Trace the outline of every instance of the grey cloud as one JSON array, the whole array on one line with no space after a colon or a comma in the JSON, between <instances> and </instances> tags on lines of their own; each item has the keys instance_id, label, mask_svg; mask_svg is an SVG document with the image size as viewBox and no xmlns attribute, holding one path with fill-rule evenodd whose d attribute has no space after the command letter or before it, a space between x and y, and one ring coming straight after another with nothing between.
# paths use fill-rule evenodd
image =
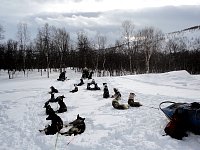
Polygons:
<instances>
[{"instance_id":1,"label":"grey cloud","mask_svg":"<svg viewBox=\"0 0 200 150\"><path fill-rule=\"evenodd\" d=\"M57 3L68 2L75 2L76 3L84 1L82 0L31 0L29 1L34 1L38 3L50 3L55 2L53 3L59 2Z\"/></svg>"},{"instance_id":2,"label":"grey cloud","mask_svg":"<svg viewBox=\"0 0 200 150\"><path fill-rule=\"evenodd\" d=\"M200 6L192 6L172 7L167 7L152 9L148 9L138 12L136 12L133 16L137 22L141 24L142 25L149 25L157 27L161 29L165 32L169 32L177 30L179 30L192 26L200 24L200 15L199 17L200 11Z\"/></svg>"},{"instance_id":3,"label":"grey cloud","mask_svg":"<svg viewBox=\"0 0 200 150\"><path fill-rule=\"evenodd\" d=\"M138 11L128 10L115 10L104 12L87 12L81 13L83 12L73 13L40 13L32 15L27 16L22 19L23 21L28 22L31 31L37 32L37 28L41 26L45 23L59 27L65 27L70 34L76 35L77 32L84 29L93 36L96 33L100 33L106 36L112 42L120 38L121 34L121 23L125 20L130 20L136 25L136 29L141 28L147 26L152 26L160 29L165 33L174 31L181 30L188 27L200 24L200 6L182 6L178 7L168 6L169 7L155 8L143 9ZM6 22L5 18L3 22ZM5 32L9 32L9 30ZM13 23L14 25L14 20Z\"/></svg>"}]
</instances>

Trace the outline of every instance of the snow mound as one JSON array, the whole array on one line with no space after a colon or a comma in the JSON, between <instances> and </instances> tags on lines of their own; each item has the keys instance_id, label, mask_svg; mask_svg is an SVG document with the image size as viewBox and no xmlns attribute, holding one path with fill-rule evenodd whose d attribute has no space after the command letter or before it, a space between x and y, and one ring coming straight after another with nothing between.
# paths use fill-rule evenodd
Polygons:
<instances>
[{"instance_id":1,"label":"snow mound","mask_svg":"<svg viewBox=\"0 0 200 150\"><path fill-rule=\"evenodd\" d=\"M195 78L184 70L180 71L176 71L158 74L149 74L114 77L93 77L102 90L96 91L90 91L86 90L86 85L92 80L84 80L85 84L79 87L78 93L69 93L75 83L79 83L82 73L67 69L67 76L70 80L63 82L56 81L59 73L51 73L49 79L35 75L27 78L16 78L11 80L5 79L1 72L0 81L0 133L0 149L5 150L53 150L57 140L57 145L56 150L86 150L90 149L99 150L103 149L108 150L131 150L135 149L140 150L165 150L174 149L178 150L199 149L200 145L200 136L189 133L189 136L184 138L182 142L167 136L162 136L164 133L164 128L169 121L161 111L157 109L160 103L167 100L177 102L190 102L199 101L200 93L200 79L196 74ZM86 128L85 132L74 137L69 137L58 135L49 135L49 136L39 133L38 129L42 129L49 123L46 119L44 104L50 97L48 93L50 86L54 86L60 92L55 96L65 95L64 101L68 107L68 111L59 115L66 124L76 119L77 114L85 118ZM136 96L136 101L139 101L143 106L136 108L132 108L125 110L117 110L112 107L112 98L103 99L103 82L106 82L111 95L114 93L112 88L118 88L122 95L122 102L127 104L128 97L130 92L135 92ZM57 110L57 104L51 106Z\"/></svg>"}]
</instances>

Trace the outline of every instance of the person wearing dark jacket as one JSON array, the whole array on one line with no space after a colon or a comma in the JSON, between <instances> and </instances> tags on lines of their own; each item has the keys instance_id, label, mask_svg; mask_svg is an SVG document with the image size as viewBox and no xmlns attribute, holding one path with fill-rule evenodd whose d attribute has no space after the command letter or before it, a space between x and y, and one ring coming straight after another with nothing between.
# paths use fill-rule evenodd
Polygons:
<instances>
[{"instance_id":1,"label":"person wearing dark jacket","mask_svg":"<svg viewBox=\"0 0 200 150\"><path fill-rule=\"evenodd\" d=\"M92 77L92 76L94 72L92 71L89 73L88 80L93 78Z\"/></svg>"},{"instance_id":2,"label":"person wearing dark jacket","mask_svg":"<svg viewBox=\"0 0 200 150\"><path fill-rule=\"evenodd\" d=\"M88 68L86 66L83 70L82 74L82 78L85 78L83 79L88 78L89 72Z\"/></svg>"},{"instance_id":3,"label":"person wearing dark jacket","mask_svg":"<svg viewBox=\"0 0 200 150\"><path fill-rule=\"evenodd\" d=\"M66 71L62 72L61 72L58 79L56 80L61 81L63 81L67 78L65 77Z\"/></svg>"}]
</instances>

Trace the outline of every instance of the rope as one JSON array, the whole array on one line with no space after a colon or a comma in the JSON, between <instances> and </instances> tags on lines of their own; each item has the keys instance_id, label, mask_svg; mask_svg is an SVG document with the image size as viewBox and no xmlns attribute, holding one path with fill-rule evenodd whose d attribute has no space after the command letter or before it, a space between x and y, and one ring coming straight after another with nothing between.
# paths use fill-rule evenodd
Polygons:
<instances>
[{"instance_id":1,"label":"rope","mask_svg":"<svg viewBox=\"0 0 200 150\"><path fill-rule=\"evenodd\" d=\"M58 125L56 126L58 131L57 130L57 135L55 145L55 150L56 150L57 143L58 139L59 132Z\"/></svg>"},{"instance_id":2,"label":"rope","mask_svg":"<svg viewBox=\"0 0 200 150\"><path fill-rule=\"evenodd\" d=\"M67 144L68 145L75 139L75 135Z\"/></svg>"},{"instance_id":3,"label":"rope","mask_svg":"<svg viewBox=\"0 0 200 150\"><path fill-rule=\"evenodd\" d=\"M158 110L160 109L155 107L149 106L141 105L145 107L154 109Z\"/></svg>"},{"instance_id":4,"label":"rope","mask_svg":"<svg viewBox=\"0 0 200 150\"><path fill-rule=\"evenodd\" d=\"M55 150L56 150L56 149L58 138L59 133L57 131L57 135L55 145Z\"/></svg>"}]
</instances>

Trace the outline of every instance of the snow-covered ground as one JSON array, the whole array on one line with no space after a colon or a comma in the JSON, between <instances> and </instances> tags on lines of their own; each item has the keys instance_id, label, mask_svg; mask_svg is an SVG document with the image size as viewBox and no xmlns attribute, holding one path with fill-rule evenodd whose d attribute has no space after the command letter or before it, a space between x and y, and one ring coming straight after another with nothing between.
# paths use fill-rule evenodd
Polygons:
<instances>
[{"instance_id":1,"label":"snow-covered ground","mask_svg":"<svg viewBox=\"0 0 200 150\"><path fill-rule=\"evenodd\" d=\"M0 71L0 150L54 150L56 141L57 135L45 135L37 131L44 128L50 122L46 120L45 109L43 108L44 104L51 96L47 93L51 90L48 88L52 85L60 91L56 96L65 95L64 101L68 108L68 112L58 115L67 123L76 119L77 114L85 118L86 126L85 132L74 137L58 135L56 149L61 150L149 150L199 150L200 144L200 136L191 133L181 141L172 138L168 136L162 136L164 133L164 128L168 122L167 118L160 110L156 109L162 101L187 102L200 102L200 75L191 75L185 71L177 71L159 74L152 74L134 75L115 77L93 77L101 88L101 91L86 91L86 84L80 87L78 93L68 93L74 88L73 84L80 82L81 73L68 69L67 76L70 80L63 82L56 81L59 72L50 74L50 79L45 76L41 77L39 72L29 73L29 77L23 77L23 73L18 73L15 78L9 80L6 72ZM102 82L107 82L110 94L113 94L113 87L118 88L122 95L122 102L126 104L130 92L136 93L136 100L144 105L139 108L131 108L127 110L117 110L113 108L111 104L112 98L102 99L103 89ZM57 109L57 104L52 104L53 109ZM85 84L91 80L84 80Z\"/></svg>"}]
</instances>

